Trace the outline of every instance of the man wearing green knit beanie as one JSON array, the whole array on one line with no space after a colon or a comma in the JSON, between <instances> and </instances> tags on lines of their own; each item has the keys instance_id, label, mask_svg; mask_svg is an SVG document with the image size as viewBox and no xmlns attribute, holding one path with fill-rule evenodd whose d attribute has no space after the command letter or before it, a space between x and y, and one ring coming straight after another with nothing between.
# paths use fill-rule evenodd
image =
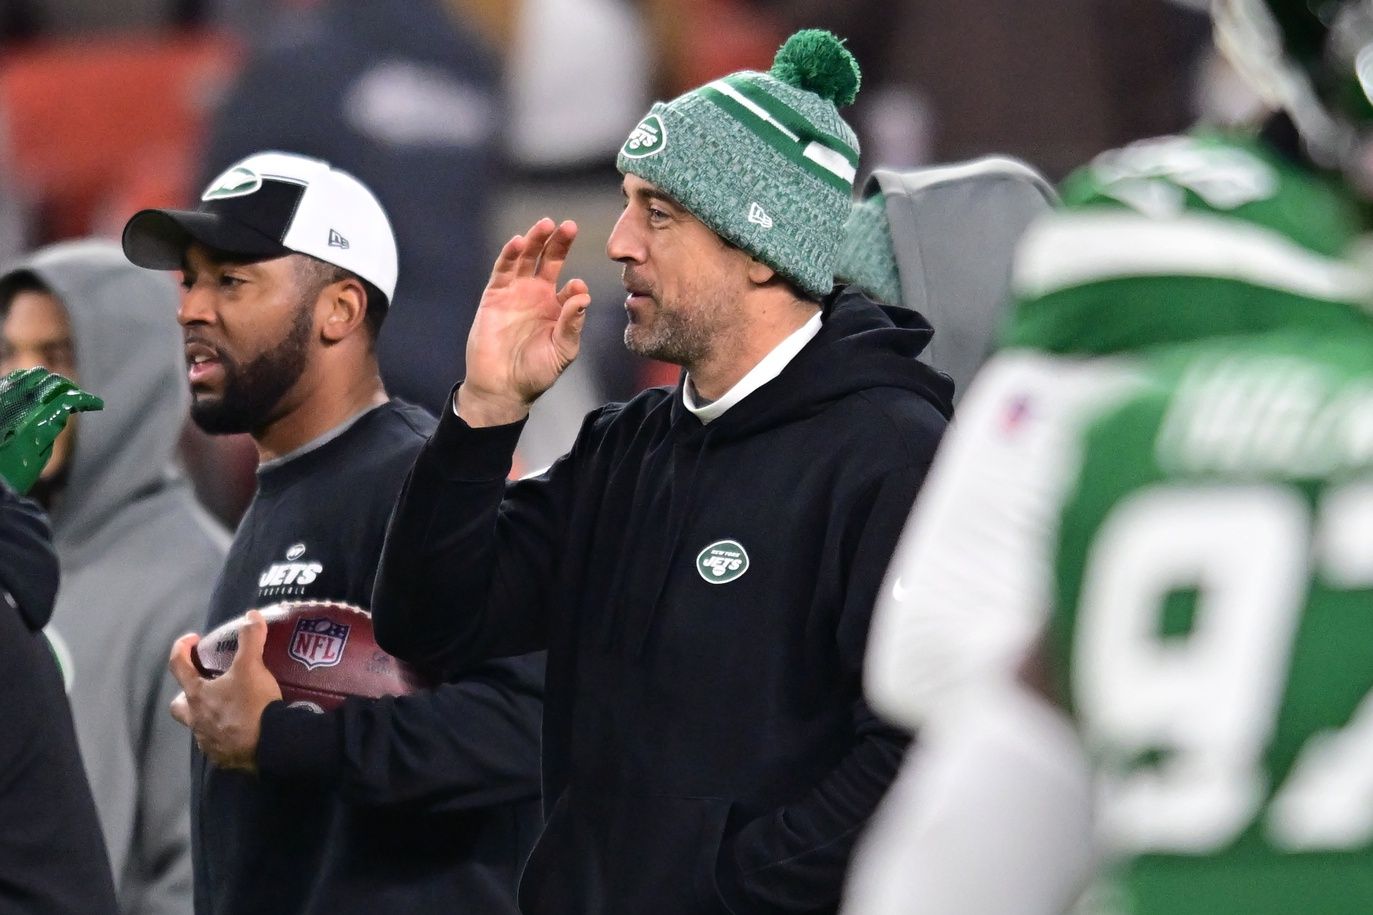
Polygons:
<instances>
[{"instance_id":1,"label":"man wearing green knit beanie","mask_svg":"<svg viewBox=\"0 0 1373 915\"><path fill-rule=\"evenodd\" d=\"M835 257L851 203L859 153L858 140L835 106L853 103L861 80L856 62L829 33L811 29L792 37L769 73L738 72L653 107L622 146L617 161L620 172L646 180L681 204L717 235L759 259L812 298L821 298L832 290Z\"/></svg>"},{"instance_id":2,"label":"man wearing green knit beanie","mask_svg":"<svg viewBox=\"0 0 1373 915\"><path fill-rule=\"evenodd\" d=\"M590 413L571 451L542 474L507 485L505 475L529 407L575 359L590 297L581 279L559 280L577 226L545 219L504 245L467 340L467 374L414 468L391 522L373 601L376 632L388 650L443 677L459 677L487 658L538 649L549 652L542 750L546 825L522 876L518 902L526 915L834 913L854 842L897 769L907 738L876 719L861 699L862 663L869 616L895 542L951 410L949 381L915 359L931 333L917 313L880 307L853 290L833 290L834 263L858 161L857 143L836 109L858 91L859 67L837 38L808 30L788 39L769 73L738 72L655 107L631 131L619 155L625 208L605 247L623 269L628 348L683 367L680 381Z\"/></svg>"}]
</instances>

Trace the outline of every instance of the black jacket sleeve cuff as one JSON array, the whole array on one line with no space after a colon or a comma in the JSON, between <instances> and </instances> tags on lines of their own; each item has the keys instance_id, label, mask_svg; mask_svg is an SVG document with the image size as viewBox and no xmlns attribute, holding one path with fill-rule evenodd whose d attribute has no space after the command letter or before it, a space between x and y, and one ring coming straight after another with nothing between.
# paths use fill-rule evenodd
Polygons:
<instances>
[{"instance_id":1,"label":"black jacket sleeve cuff","mask_svg":"<svg viewBox=\"0 0 1373 915\"><path fill-rule=\"evenodd\" d=\"M262 715L256 761L259 771L264 777L286 779L300 778L335 779L342 766L342 717L337 711L320 713L300 708L291 708L281 699L268 704Z\"/></svg>"},{"instance_id":2,"label":"black jacket sleeve cuff","mask_svg":"<svg viewBox=\"0 0 1373 915\"><path fill-rule=\"evenodd\" d=\"M7 605L17 609L30 631L36 632L47 624L53 611L59 582L59 566L56 554L52 546L50 529L45 515L37 504L16 493L0 478L0 599Z\"/></svg>"},{"instance_id":3,"label":"black jacket sleeve cuff","mask_svg":"<svg viewBox=\"0 0 1373 915\"><path fill-rule=\"evenodd\" d=\"M454 397L450 395L426 450L429 456L438 460L445 478L457 481L504 479L509 473L514 453L527 418L515 423L474 429L458 416L453 409Z\"/></svg>"}]
</instances>

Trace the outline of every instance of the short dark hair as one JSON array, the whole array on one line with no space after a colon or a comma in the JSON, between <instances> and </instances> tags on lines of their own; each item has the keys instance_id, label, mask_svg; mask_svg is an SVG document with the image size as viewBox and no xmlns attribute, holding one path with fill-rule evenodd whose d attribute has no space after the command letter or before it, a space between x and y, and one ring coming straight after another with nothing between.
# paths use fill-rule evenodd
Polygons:
<instances>
[{"instance_id":1,"label":"short dark hair","mask_svg":"<svg viewBox=\"0 0 1373 915\"><path fill-rule=\"evenodd\" d=\"M0 280L0 315L8 312L11 303L17 296L23 293L35 293L47 295L53 295L52 289L33 270L21 269L7 276Z\"/></svg>"},{"instance_id":2,"label":"short dark hair","mask_svg":"<svg viewBox=\"0 0 1373 915\"><path fill-rule=\"evenodd\" d=\"M310 255L297 252L298 257L297 268L302 287L310 294L316 295L328 285L351 279L362 285L366 298L365 324L375 343L389 308L389 303L384 293L372 283L343 268Z\"/></svg>"}]
</instances>

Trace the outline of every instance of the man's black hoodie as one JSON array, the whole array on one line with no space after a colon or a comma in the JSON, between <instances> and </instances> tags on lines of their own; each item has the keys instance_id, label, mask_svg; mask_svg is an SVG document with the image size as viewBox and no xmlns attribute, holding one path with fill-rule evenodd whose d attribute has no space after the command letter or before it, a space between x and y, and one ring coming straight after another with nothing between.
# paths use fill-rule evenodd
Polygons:
<instances>
[{"instance_id":1,"label":"man's black hoodie","mask_svg":"<svg viewBox=\"0 0 1373 915\"><path fill-rule=\"evenodd\" d=\"M525 913L734 913L834 911L853 841L896 771L906 740L874 718L861 699L861 664L871 609L884 570L951 409L949 380L915 360L932 332L915 312L887 311L853 293L828 299L820 332L777 376L706 426L684 407L681 388L652 390L589 414L571 452L536 479L503 484L521 424L473 430L448 410L411 471L390 528L374 597L376 631L389 651L452 677L485 658L549 649L543 747L546 827L525 869L519 897Z\"/></svg>"}]
</instances>

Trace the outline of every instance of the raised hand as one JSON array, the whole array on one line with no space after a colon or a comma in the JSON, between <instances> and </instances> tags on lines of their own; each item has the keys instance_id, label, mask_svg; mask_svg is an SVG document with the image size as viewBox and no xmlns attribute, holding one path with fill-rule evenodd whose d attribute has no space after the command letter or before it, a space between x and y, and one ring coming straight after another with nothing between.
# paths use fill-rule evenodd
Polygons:
<instances>
[{"instance_id":1,"label":"raised hand","mask_svg":"<svg viewBox=\"0 0 1373 915\"><path fill-rule=\"evenodd\" d=\"M98 397L82 390L66 378L36 367L10 373L0 380L0 475L18 493L25 494L38 479L51 454L54 442L67 423L72 413L101 410L105 403Z\"/></svg>"},{"instance_id":2,"label":"raised hand","mask_svg":"<svg viewBox=\"0 0 1373 915\"><path fill-rule=\"evenodd\" d=\"M534 401L555 382L577 356L590 298L585 282L573 278L560 288L556 284L578 228L570 220L557 225L549 218L540 219L526 234L512 238L500 251L468 337L466 355L467 376L457 393L458 414L472 427L511 423L523 418Z\"/></svg>"}]
</instances>

